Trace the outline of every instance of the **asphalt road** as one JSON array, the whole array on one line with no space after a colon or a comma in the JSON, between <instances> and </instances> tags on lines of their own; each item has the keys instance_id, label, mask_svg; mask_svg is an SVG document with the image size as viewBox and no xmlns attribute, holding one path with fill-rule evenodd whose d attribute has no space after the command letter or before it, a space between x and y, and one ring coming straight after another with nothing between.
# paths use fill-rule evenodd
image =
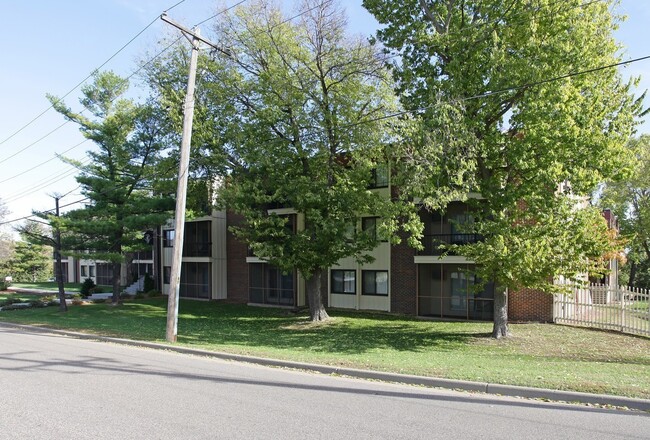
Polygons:
<instances>
[{"instance_id":1,"label":"asphalt road","mask_svg":"<svg viewBox=\"0 0 650 440\"><path fill-rule=\"evenodd\" d=\"M650 439L650 414L534 401L388 384L270 368L162 351L83 340L4 327L0 327L0 439L321 439L590 439Z\"/></svg>"}]
</instances>

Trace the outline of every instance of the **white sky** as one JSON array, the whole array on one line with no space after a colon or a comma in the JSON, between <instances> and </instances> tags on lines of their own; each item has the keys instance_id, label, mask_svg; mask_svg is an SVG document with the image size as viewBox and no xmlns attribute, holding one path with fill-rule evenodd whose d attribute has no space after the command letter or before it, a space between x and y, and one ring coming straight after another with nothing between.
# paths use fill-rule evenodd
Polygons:
<instances>
[{"instance_id":1,"label":"white sky","mask_svg":"<svg viewBox=\"0 0 650 440\"><path fill-rule=\"evenodd\" d=\"M38 0L32 1L0 0L4 20L0 30L2 61L0 65L0 143L49 107L46 92L62 97L177 0ZM64 205L81 200L74 177L76 171L56 158L56 153L83 160L86 151L92 148L91 142L77 145L84 140L74 123L66 123L60 114L50 110L21 132L0 145L0 199L5 202L11 212L4 221L31 215L32 210L48 210L54 207L53 193L67 194L60 203ZM627 48L624 59L632 59L650 55L650 1L646 0L622 0L619 12L629 16L615 36ZM128 76L136 67L136 60L162 36L174 31L157 19L154 24L101 69L110 69L123 76ZM190 27L237 1L186 0L168 13L173 19ZM361 6L361 0L340 0L348 11L350 28L353 33L370 34L376 27L376 22ZM650 89L650 59L622 68L624 75L639 75L643 77L640 90ZM76 107L80 93L77 88L65 100L68 105ZM650 133L650 123L639 127L639 133ZM206 35L210 22L202 26ZM72 205L62 210L77 208L81 205ZM288 5L298 2L283 0ZM650 106L650 97L645 105Z\"/></svg>"}]
</instances>

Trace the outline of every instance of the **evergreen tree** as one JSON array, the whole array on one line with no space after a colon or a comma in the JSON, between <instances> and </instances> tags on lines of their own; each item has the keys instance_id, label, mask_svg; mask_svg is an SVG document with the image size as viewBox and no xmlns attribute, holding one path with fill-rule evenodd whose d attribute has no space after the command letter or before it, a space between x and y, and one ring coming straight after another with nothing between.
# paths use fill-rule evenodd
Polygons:
<instances>
[{"instance_id":1,"label":"evergreen tree","mask_svg":"<svg viewBox=\"0 0 650 440\"><path fill-rule=\"evenodd\" d=\"M83 135L94 142L97 148L87 153L90 160L87 164L77 161L67 160L78 168L80 173L77 177L82 193L89 200L84 208L71 211L59 218L51 218L52 222L63 230L70 241L70 246L74 255L112 263L113 305L119 302L121 267L127 253L143 249L143 232L147 229L164 223L173 208L173 198L158 190L158 184L162 178L169 175L170 169L158 166L162 154L168 145L166 141L169 133L166 120L155 106L137 103L123 97L128 89L128 81L110 72L96 73L93 83L82 88L83 97L80 101L84 108L82 113L74 112L55 97L48 96L54 108L67 119L78 124Z\"/></svg>"}]
</instances>

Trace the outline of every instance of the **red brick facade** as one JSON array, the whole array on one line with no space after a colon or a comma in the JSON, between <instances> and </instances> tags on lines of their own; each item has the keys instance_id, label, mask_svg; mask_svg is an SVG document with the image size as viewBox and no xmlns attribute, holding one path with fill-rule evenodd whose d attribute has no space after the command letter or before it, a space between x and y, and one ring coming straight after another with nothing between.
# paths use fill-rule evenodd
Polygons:
<instances>
[{"instance_id":1,"label":"red brick facade","mask_svg":"<svg viewBox=\"0 0 650 440\"><path fill-rule=\"evenodd\" d=\"M508 298L508 315L510 321L533 322L553 322L553 295L534 289L525 288L518 291L510 292Z\"/></svg>"},{"instance_id":2,"label":"red brick facade","mask_svg":"<svg viewBox=\"0 0 650 440\"><path fill-rule=\"evenodd\" d=\"M228 229L226 238L227 258L227 289L229 302L247 303L249 298L248 291L249 279L248 264L246 261L248 250L246 245L235 238L233 234ZM228 227L241 224L244 219L240 216L229 211L227 213L227 223Z\"/></svg>"},{"instance_id":3,"label":"red brick facade","mask_svg":"<svg viewBox=\"0 0 650 440\"><path fill-rule=\"evenodd\" d=\"M391 247L390 286L391 284L391 312L412 315L417 315L417 267L414 262L415 250L406 244L406 237L402 235L402 243Z\"/></svg>"}]
</instances>

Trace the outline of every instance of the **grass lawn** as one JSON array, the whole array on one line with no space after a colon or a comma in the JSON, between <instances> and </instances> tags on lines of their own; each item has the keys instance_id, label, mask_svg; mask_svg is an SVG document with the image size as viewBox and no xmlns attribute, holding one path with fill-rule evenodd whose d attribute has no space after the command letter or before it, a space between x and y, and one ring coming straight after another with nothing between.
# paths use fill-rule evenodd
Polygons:
<instances>
[{"instance_id":1,"label":"grass lawn","mask_svg":"<svg viewBox=\"0 0 650 440\"><path fill-rule=\"evenodd\" d=\"M341 366L458 379L650 398L650 338L556 325L530 324L511 325L514 337L504 342L489 339L491 323L443 322L425 321L399 316L341 311L331 311L331 322L315 324L307 322L307 315L283 310L232 305L211 302L181 301L178 328L178 344L219 351ZM104 304L72 306L67 314L61 314L56 307L0 312L0 320L48 326L150 341L164 341L166 320L166 298L127 302L119 308Z\"/></svg>"},{"instance_id":2,"label":"grass lawn","mask_svg":"<svg viewBox=\"0 0 650 440\"><path fill-rule=\"evenodd\" d=\"M34 283L11 283L11 287L24 288L38 289L47 290L58 291L58 286L56 282L36 282ZM78 291L81 287L81 283L65 283L64 287L68 291Z\"/></svg>"}]
</instances>

